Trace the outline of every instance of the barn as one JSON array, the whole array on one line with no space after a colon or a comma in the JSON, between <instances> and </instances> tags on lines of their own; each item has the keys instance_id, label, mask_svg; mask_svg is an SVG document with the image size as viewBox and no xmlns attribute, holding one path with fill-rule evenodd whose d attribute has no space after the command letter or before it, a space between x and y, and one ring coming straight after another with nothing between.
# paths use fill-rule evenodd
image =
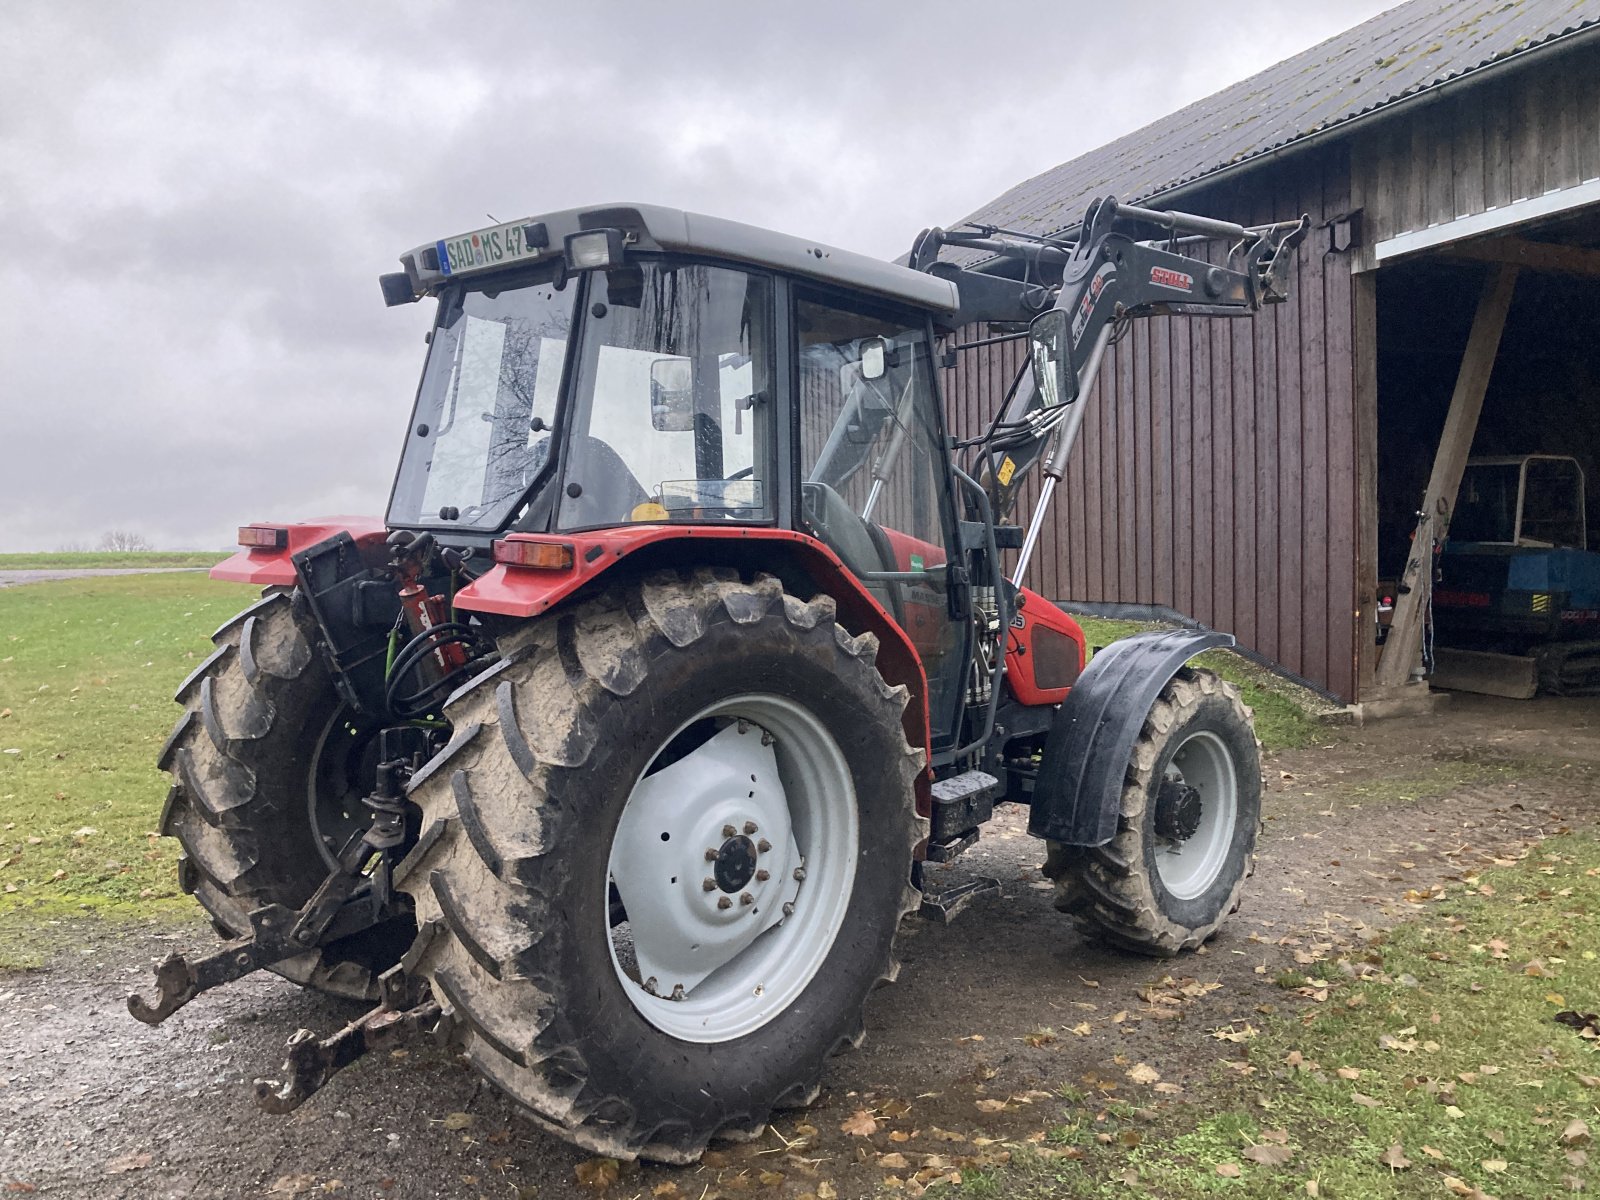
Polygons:
<instances>
[{"instance_id":1,"label":"barn","mask_svg":"<svg viewBox=\"0 0 1600 1200\"><path fill-rule=\"evenodd\" d=\"M1404 704L1435 666L1426 638L1431 555L1445 534L1466 456L1556 453L1577 457L1590 481L1600 481L1600 0L1413 0L1134 133L1017 185L965 220L1046 235L1070 228L1101 195L1251 224L1310 214L1312 233L1299 248L1291 300L1250 321L1164 317L1132 322L1105 359L1027 583L1068 606L1181 619L1232 632L1252 654L1348 703ZM982 431L1023 365L1027 344L975 326L958 332L951 344L989 343L946 358L945 388L952 429L965 437Z\"/></svg>"}]
</instances>

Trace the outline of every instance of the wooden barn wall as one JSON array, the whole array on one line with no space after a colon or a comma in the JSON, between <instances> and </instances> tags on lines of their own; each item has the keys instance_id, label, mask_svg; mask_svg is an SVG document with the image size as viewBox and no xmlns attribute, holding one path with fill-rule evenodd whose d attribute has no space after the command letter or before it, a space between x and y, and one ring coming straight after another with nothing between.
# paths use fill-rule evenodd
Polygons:
<instances>
[{"instance_id":1,"label":"wooden barn wall","mask_svg":"<svg viewBox=\"0 0 1600 1200\"><path fill-rule=\"evenodd\" d=\"M1315 226L1350 209L1348 155L1338 146L1250 172L1244 181L1184 199L1183 209L1253 224L1310 213L1314 229L1298 252L1291 300L1252 319L1151 318L1132 322L1125 337L1106 354L1098 382L1081 401L1089 406L1028 583L1050 599L1160 605L1237 636L1242 644L1349 700L1357 687L1356 613L1358 496L1352 275L1349 255L1325 253L1329 234ZM1026 353L1021 342L963 352L943 380L950 423L963 436L979 431L994 413ZM1025 524L1038 488L1034 479L1018 507L1018 521ZM962 341L985 334L976 327L961 331Z\"/></svg>"},{"instance_id":2,"label":"wooden barn wall","mask_svg":"<svg viewBox=\"0 0 1600 1200\"><path fill-rule=\"evenodd\" d=\"M1600 44L1591 42L1457 91L1443 93L1438 100L1398 112L1355 140L1352 163L1355 202L1365 209L1368 244L1576 185L1600 177Z\"/></svg>"}]
</instances>

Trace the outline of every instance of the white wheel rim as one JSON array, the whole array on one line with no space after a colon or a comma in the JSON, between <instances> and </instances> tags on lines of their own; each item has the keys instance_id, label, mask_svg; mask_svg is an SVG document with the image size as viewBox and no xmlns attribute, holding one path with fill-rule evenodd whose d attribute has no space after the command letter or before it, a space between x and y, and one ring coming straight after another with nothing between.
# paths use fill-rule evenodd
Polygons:
<instances>
[{"instance_id":1,"label":"white wheel rim","mask_svg":"<svg viewBox=\"0 0 1600 1200\"><path fill-rule=\"evenodd\" d=\"M1225 742L1213 731L1198 731L1182 741L1169 760L1163 779L1198 790L1202 807L1199 826L1191 836L1183 840L1156 837L1154 856L1158 875L1167 893L1183 901L1201 896L1213 886L1229 858L1237 821L1238 787L1236 766Z\"/></svg>"},{"instance_id":2,"label":"white wheel rim","mask_svg":"<svg viewBox=\"0 0 1600 1200\"><path fill-rule=\"evenodd\" d=\"M850 903L858 845L858 823L852 775L840 747L817 718L795 702L771 694L749 694L711 705L681 724L653 755L652 768L677 735L707 719L722 727L698 747L658 770L647 769L632 789L613 837L605 876L620 898L628 919L607 932L612 962L630 1002L655 1028L686 1041L709 1043L732 1040L757 1030L787 1008L813 979L831 949Z\"/></svg>"}]
</instances>

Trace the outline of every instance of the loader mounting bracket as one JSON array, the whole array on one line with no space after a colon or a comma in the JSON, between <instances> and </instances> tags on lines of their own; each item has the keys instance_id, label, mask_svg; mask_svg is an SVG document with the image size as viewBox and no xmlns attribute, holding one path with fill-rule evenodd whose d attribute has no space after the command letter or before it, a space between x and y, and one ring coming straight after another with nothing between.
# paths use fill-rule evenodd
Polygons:
<instances>
[{"instance_id":1,"label":"loader mounting bracket","mask_svg":"<svg viewBox=\"0 0 1600 1200\"><path fill-rule=\"evenodd\" d=\"M1116 834L1124 776L1147 715L1163 688L1190 658L1206 649L1236 644L1231 634L1206 631L1174 630L1145 633L1119 640L1095 655L1057 711L1046 743L1033 793L1028 830L1031 835L1070 846L1097 846L1109 842Z\"/></svg>"}]
</instances>

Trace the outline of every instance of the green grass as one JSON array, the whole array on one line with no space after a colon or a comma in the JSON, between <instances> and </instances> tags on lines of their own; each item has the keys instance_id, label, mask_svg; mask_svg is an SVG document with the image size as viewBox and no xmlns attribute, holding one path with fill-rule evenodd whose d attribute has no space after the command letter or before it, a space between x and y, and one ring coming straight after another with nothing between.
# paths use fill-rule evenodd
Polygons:
<instances>
[{"instance_id":1,"label":"green grass","mask_svg":"<svg viewBox=\"0 0 1600 1200\"><path fill-rule=\"evenodd\" d=\"M1266 750L1297 748L1311 744L1318 735L1327 736L1325 728L1320 726L1315 714L1333 706L1241 656L1227 651L1210 651L1198 657L1197 664L1214 671L1240 688L1244 702L1253 710L1257 734ZM1077 620L1084 630L1091 651L1138 632L1163 627L1155 624L1079 616Z\"/></svg>"},{"instance_id":2,"label":"green grass","mask_svg":"<svg viewBox=\"0 0 1600 1200\"><path fill-rule=\"evenodd\" d=\"M230 552L146 551L95 551L91 552L44 552L0 554L0 570L25 570L103 568L168 568L172 567L205 568L220 562Z\"/></svg>"},{"instance_id":3,"label":"green grass","mask_svg":"<svg viewBox=\"0 0 1600 1200\"><path fill-rule=\"evenodd\" d=\"M1595 1010L1600 996L1600 843L1591 836L1566 836L1543 843L1523 865L1454 882L1416 917L1345 963L1317 972L1336 981L1326 1001L1266 1021L1261 1036L1244 1046L1220 1045L1218 1058L1247 1059L1251 1074L1221 1067L1202 1104L1171 1104L1146 1123L1137 1148L1104 1147L1092 1140L1090 1120L1054 1128L1046 1141L1080 1145L1084 1162L1066 1162L1023 1153L976 1192L952 1188L943 1194L1072 1195L1407 1197L1470 1195L1545 1197L1570 1193L1572 1180L1587 1178L1587 1132L1567 1129L1576 1119L1600 1135L1600 1044L1553 1020L1561 1009ZM1248 1147L1279 1144L1293 1151L1286 1165L1251 1162ZM1404 1167L1380 1159L1397 1144Z\"/></svg>"},{"instance_id":4,"label":"green grass","mask_svg":"<svg viewBox=\"0 0 1600 1200\"><path fill-rule=\"evenodd\" d=\"M210 650L209 632L256 597L257 589L186 574L95 578L0 589L0 939L0 966L26 926L77 914L129 915L191 910L175 885L176 843L154 833L166 787L154 761L179 711L170 699L175 687Z\"/></svg>"}]
</instances>

